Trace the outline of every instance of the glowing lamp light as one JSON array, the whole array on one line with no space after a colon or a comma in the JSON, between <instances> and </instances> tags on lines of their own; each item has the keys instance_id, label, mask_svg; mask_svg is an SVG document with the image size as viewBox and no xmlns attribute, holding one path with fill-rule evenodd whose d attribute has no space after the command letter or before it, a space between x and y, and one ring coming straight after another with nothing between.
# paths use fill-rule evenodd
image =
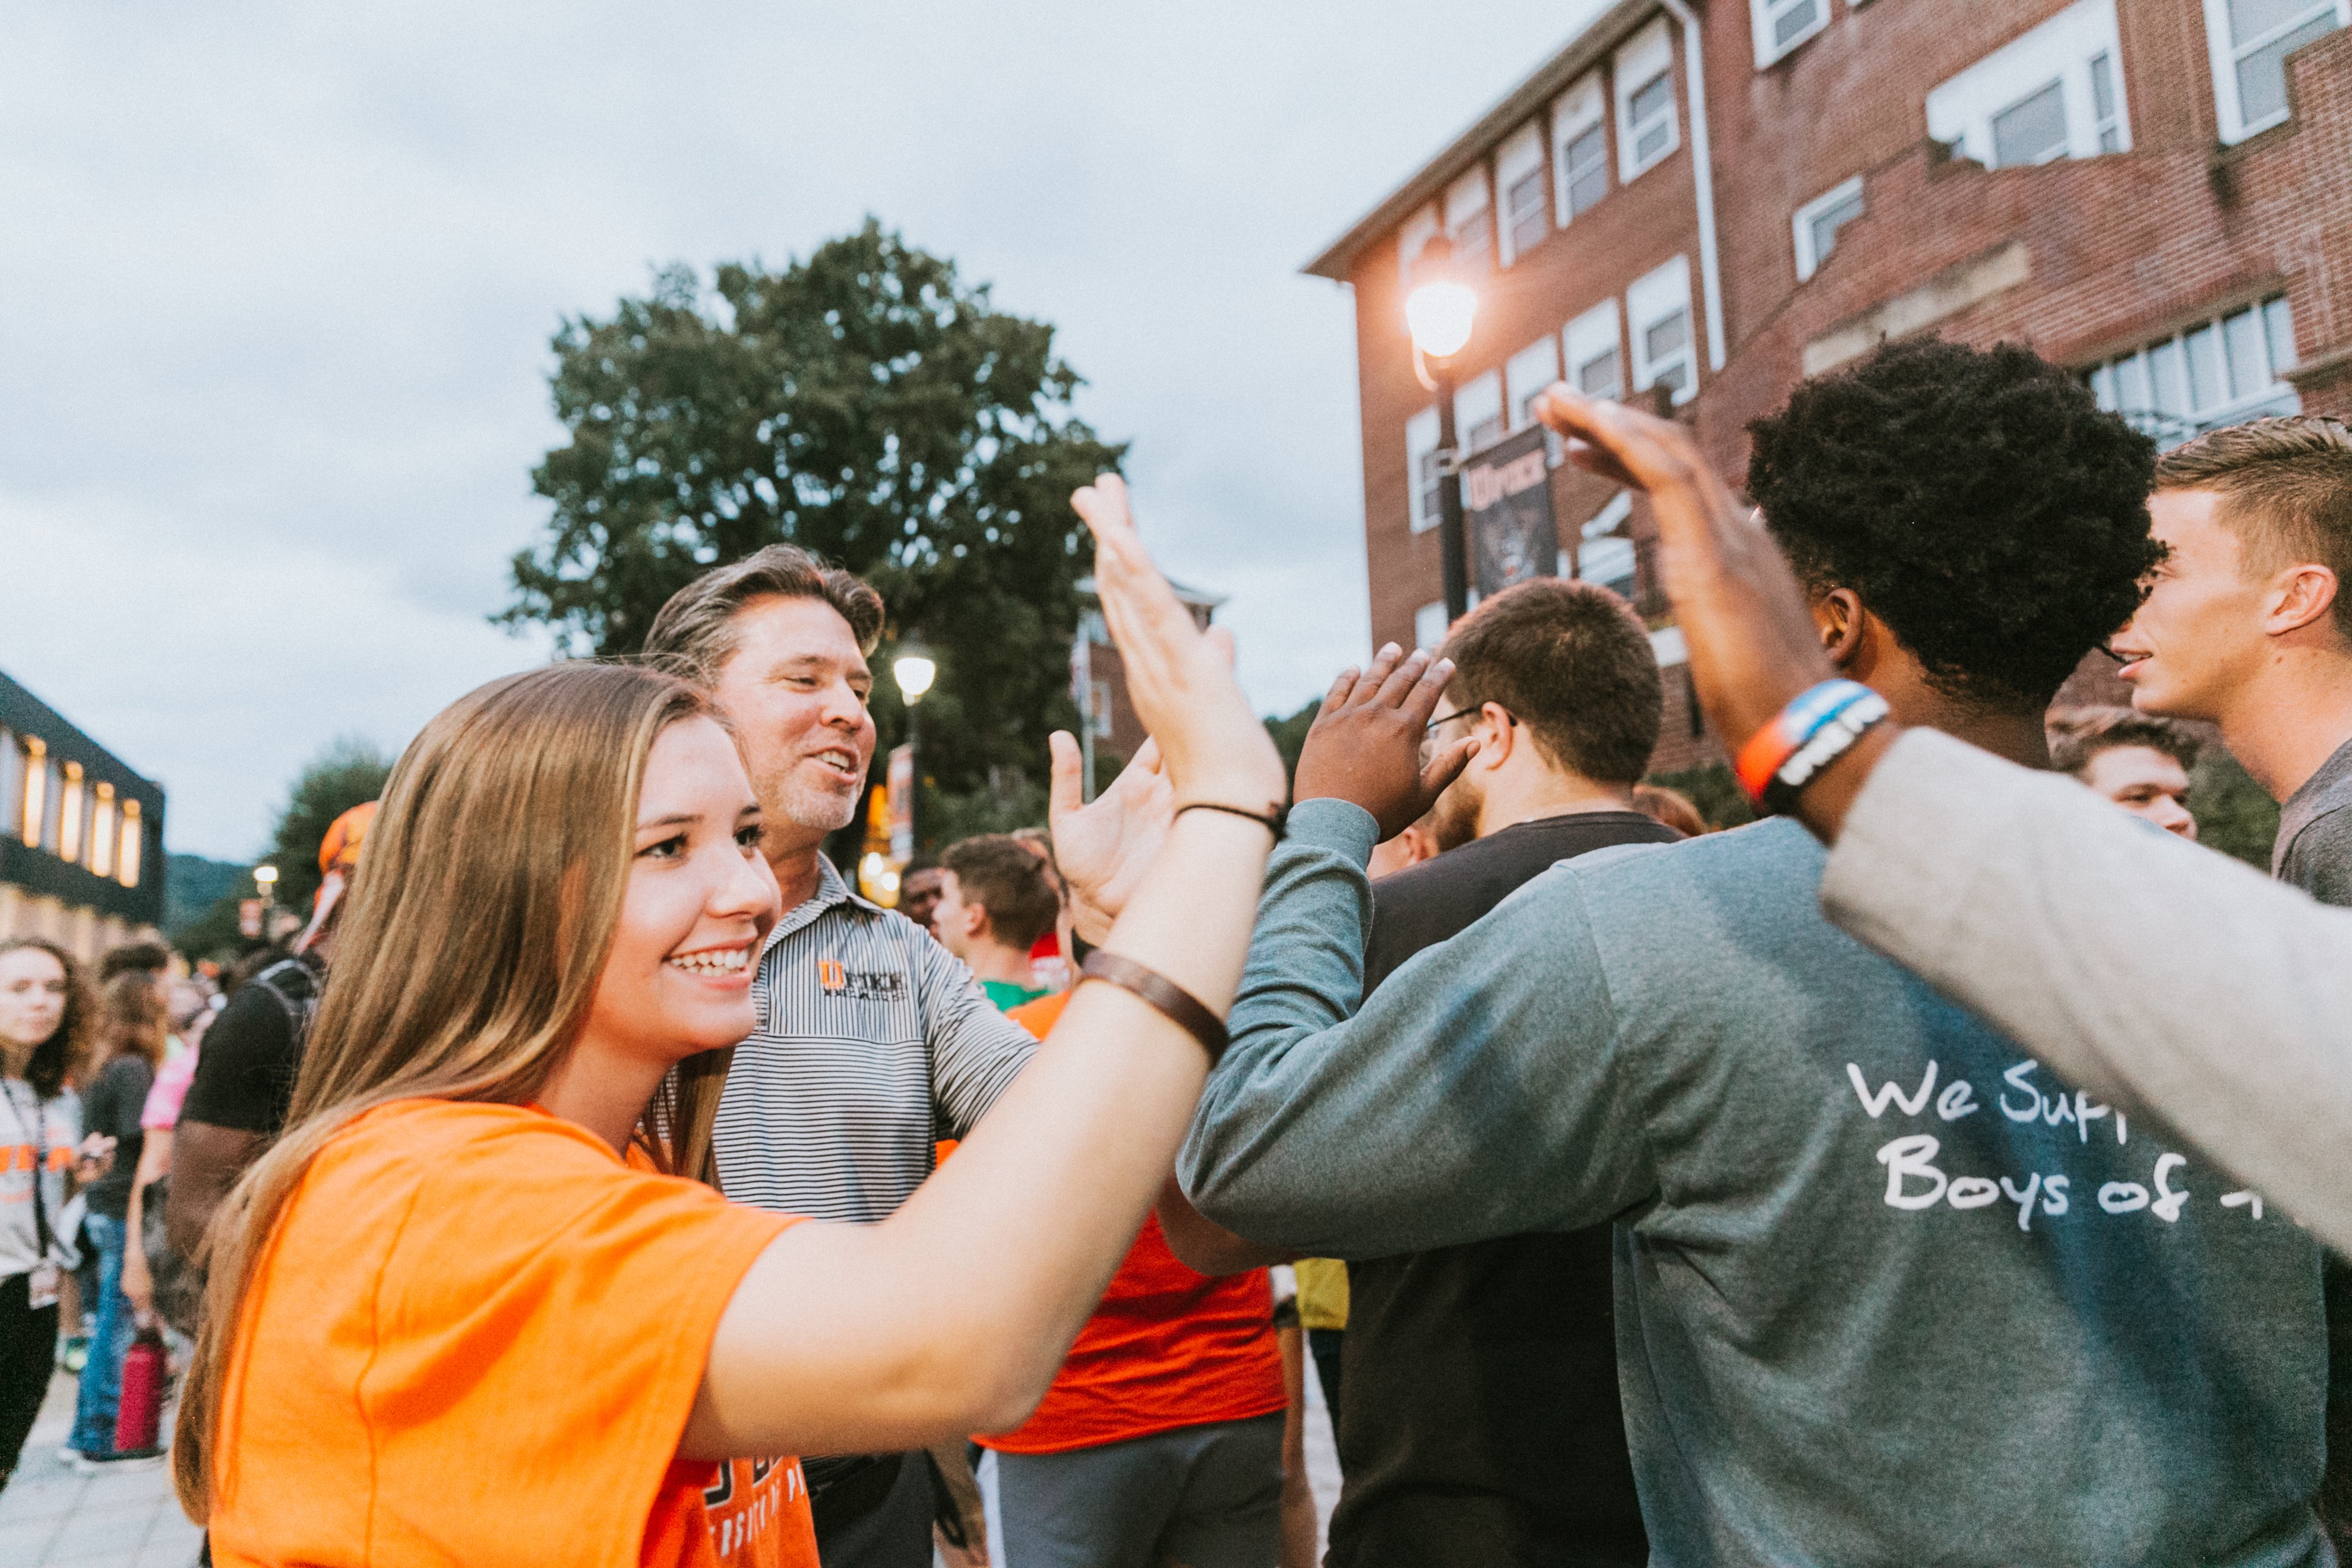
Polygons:
<instances>
[{"instance_id":1,"label":"glowing lamp light","mask_svg":"<svg viewBox=\"0 0 2352 1568\"><path fill-rule=\"evenodd\" d=\"M264 864L256 867L252 873L255 881L260 885L267 893L278 879L279 873L278 868L272 865Z\"/></svg>"},{"instance_id":2,"label":"glowing lamp light","mask_svg":"<svg viewBox=\"0 0 2352 1568\"><path fill-rule=\"evenodd\" d=\"M1410 333L1416 347L1428 358L1444 360L1462 351L1471 336L1476 310L1476 292L1466 285L1441 278L1416 287L1406 299L1405 310Z\"/></svg>"},{"instance_id":3,"label":"glowing lamp light","mask_svg":"<svg viewBox=\"0 0 2352 1568\"><path fill-rule=\"evenodd\" d=\"M908 645L901 647L892 662L892 675L904 700L909 704L917 702L931 687L937 676L937 662L919 645Z\"/></svg>"}]
</instances>

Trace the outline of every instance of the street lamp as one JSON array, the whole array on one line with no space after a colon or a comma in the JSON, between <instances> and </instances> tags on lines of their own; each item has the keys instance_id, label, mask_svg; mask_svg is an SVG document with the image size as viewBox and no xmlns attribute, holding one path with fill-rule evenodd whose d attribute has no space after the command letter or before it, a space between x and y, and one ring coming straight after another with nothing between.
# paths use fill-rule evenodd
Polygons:
<instances>
[{"instance_id":1,"label":"street lamp","mask_svg":"<svg viewBox=\"0 0 2352 1568\"><path fill-rule=\"evenodd\" d=\"M910 858L919 848L919 825L917 816L920 787L919 704L935 682L939 667L929 650L918 639L911 637L901 642L891 661L892 677L900 692L908 715L907 743L908 755L906 815Z\"/></svg>"},{"instance_id":2,"label":"street lamp","mask_svg":"<svg viewBox=\"0 0 2352 1568\"><path fill-rule=\"evenodd\" d=\"M1473 332L1477 303L1475 291L1455 275L1450 240L1440 235L1429 240L1411 268L1411 275L1421 279L1407 295L1404 313L1413 345L1415 376L1436 396L1438 415L1439 509L1444 588L1448 625L1466 614L1469 578L1466 537L1457 473L1454 359L1465 347ZM1416 489L1421 480L1416 473L1412 479Z\"/></svg>"},{"instance_id":3,"label":"street lamp","mask_svg":"<svg viewBox=\"0 0 2352 1568\"><path fill-rule=\"evenodd\" d=\"M928 649L916 641L901 645L892 662L892 675L906 704L911 710L929 689L937 676L937 665Z\"/></svg>"},{"instance_id":4,"label":"street lamp","mask_svg":"<svg viewBox=\"0 0 2352 1568\"><path fill-rule=\"evenodd\" d=\"M260 934L263 942L270 941L269 930L270 918L275 910L275 887L279 876L278 868L266 863L255 867L251 872L262 902Z\"/></svg>"}]
</instances>

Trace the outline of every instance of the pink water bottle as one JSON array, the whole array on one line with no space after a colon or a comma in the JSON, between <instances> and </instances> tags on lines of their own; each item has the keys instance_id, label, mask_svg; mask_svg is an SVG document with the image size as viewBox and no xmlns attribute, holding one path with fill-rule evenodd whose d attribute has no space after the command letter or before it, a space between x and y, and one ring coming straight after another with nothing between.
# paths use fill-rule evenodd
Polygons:
<instances>
[{"instance_id":1,"label":"pink water bottle","mask_svg":"<svg viewBox=\"0 0 2352 1568\"><path fill-rule=\"evenodd\" d=\"M121 1380L121 1395L114 1441L115 1451L120 1454L152 1452L156 1448L166 1372L165 1356L160 1335L153 1328L143 1329L125 1353Z\"/></svg>"}]
</instances>

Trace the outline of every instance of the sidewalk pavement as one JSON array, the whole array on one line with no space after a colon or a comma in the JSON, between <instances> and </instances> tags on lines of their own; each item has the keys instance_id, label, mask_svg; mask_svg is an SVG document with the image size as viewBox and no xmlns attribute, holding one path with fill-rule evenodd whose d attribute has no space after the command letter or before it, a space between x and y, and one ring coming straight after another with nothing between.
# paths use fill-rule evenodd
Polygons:
<instances>
[{"instance_id":1,"label":"sidewalk pavement","mask_svg":"<svg viewBox=\"0 0 2352 1568\"><path fill-rule=\"evenodd\" d=\"M55 1376L16 1471L0 1496L0 1568L188 1568L196 1559L201 1531L183 1515L173 1496L168 1466L125 1473L83 1477L59 1459L58 1449L71 1433L76 1380L61 1372Z\"/></svg>"}]
</instances>

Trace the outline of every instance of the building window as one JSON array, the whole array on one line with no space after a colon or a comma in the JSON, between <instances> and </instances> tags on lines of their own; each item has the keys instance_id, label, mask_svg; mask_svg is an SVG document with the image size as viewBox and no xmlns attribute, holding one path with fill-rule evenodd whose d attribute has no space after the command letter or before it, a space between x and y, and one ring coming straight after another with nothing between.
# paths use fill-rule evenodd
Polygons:
<instances>
[{"instance_id":1,"label":"building window","mask_svg":"<svg viewBox=\"0 0 2352 1568\"><path fill-rule=\"evenodd\" d=\"M113 877L117 834L114 792L111 784L100 783L96 785L91 819L88 868L96 877L110 878Z\"/></svg>"},{"instance_id":2,"label":"building window","mask_svg":"<svg viewBox=\"0 0 2352 1568\"><path fill-rule=\"evenodd\" d=\"M1504 396L1500 374L1491 370L1463 385L1455 395L1455 426L1461 451L1466 457L1498 440L1506 432Z\"/></svg>"},{"instance_id":3,"label":"building window","mask_svg":"<svg viewBox=\"0 0 2352 1568\"><path fill-rule=\"evenodd\" d=\"M59 826L55 841L55 853L68 863L81 859L84 839L86 803L82 767L79 763L68 762L64 764L63 786L60 793Z\"/></svg>"},{"instance_id":4,"label":"building window","mask_svg":"<svg viewBox=\"0 0 2352 1568\"><path fill-rule=\"evenodd\" d=\"M135 799L125 799L121 804L120 839L117 857L116 879L125 888L137 888L142 878L144 838L141 804Z\"/></svg>"},{"instance_id":5,"label":"building window","mask_svg":"<svg viewBox=\"0 0 2352 1568\"><path fill-rule=\"evenodd\" d=\"M1934 89L1927 97L1928 133L1966 157L1994 168L2034 164L2063 157L2084 158L2129 150L2131 140L2113 0L2080 0Z\"/></svg>"},{"instance_id":6,"label":"building window","mask_svg":"<svg viewBox=\"0 0 2352 1568\"><path fill-rule=\"evenodd\" d=\"M1833 249L1838 231L1846 224L1864 215L1863 179L1857 175L1800 208L1794 216L1793 226L1797 277L1801 281L1811 278Z\"/></svg>"},{"instance_id":7,"label":"building window","mask_svg":"<svg viewBox=\"0 0 2352 1568\"><path fill-rule=\"evenodd\" d=\"M1505 369L1510 429L1518 430L1535 422L1530 406L1533 399L1559 378L1559 342L1548 334L1507 361Z\"/></svg>"},{"instance_id":8,"label":"building window","mask_svg":"<svg viewBox=\"0 0 2352 1568\"><path fill-rule=\"evenodd\" d=\"M2063 80L2053 80L1993 117L1991 123L1993 167L2008 167L2037 164L2063 157L2069 150Z\"/></svg>"},{"instance_id":9,"label":"building window","mask_svg":"<svg viewBox=\"0 0 2352 1568\"><path fill-rule=\"evenodd\" d=\"M1418 211L1402 224L1398 233L1400 285L1403 288L1411 288L1411 272L1428 243L1441 232L1437 210L1433 204Z\"/></svg>"},{"instance_id":10,"label":"building window","mask_svg":"<svg viewBox=\"0 0 2352 1568\"><path fill-rule=\"evenodd\" d=\"M25 773L21 744L8 731L0 727L0 837L19 837L23 823L22 804Z\"/></svg>"},{"instance_id":11,"label":"building window","mask_svg":"<svg viewBox=\"0 0 2352 1568\"><path fill-rule=\"evenodd\" d=\"M1406 455L1411 485L1410 526L1412 532L1423 531L1437 525L1441 504L1440 487L1444 481L1439 461L1439 416L1436 407L1425 408L1408 420L1406 426Z\"/></svg>"},{"instance_id":12,"label":"building window","mask_svg":"<svg viewBox=\"0 0 2352 1568\"><path fill-rule=\"evenodd\" d=\"M2103 50L2089 61L2095 128L2099 151L2104 153L2121 151L2122 146L2122 130L2119 101L2116 88L2113 57Z\"/></svg>"},{"instance_id":13,"label":"building window","mask_svg":"<svg viewBox=\"0 0 2352 1568\"><path fill-rule=\"evenodd\" d=\"M1629 287L1626 300L1633 352L1633 385L1636 391L1661 384L1668 388L1676 405L1688 401L1696 392L1696 374L1691 319L1687 258L1679 257Z\"/></svg>"},{"instance_id":14,"label":"building window","mask_svg":"<svg viewBox=\"0 0 2352 1568\"><path fill-rule=\"evenodd\" d=\"M1568 380L1589 396L1616 400L1623 395L1620 326L1617 303L1613 298L1587 311L1570 322L1563 332Z\"/></svg>"},{"instance_id":15,"label":"building window","mask_svg":"<svg viewBox=\"0 0 2352 1568\"><path fill-rule=\"evenodd\" d=\"M1633 542L1623 534L1631 506L1631 494L1622 491L1581 527L1576 576L1611 589L1630 601L1634 597L1637 564Z\"/></svg>"},{"instance_id":16,"label":"building window","mask_svg":"<svg viewBox=\"0 0 2352 1568\"><path fill-rule=\"evenodd\" d=\"M1466 273L1483 267L1493 247L1493 229L1486 172L1482 164L1461 176L1449 187L1444 203L1445 229L1452 245L1454 263Z\"/></svg>"},{"instance_id":17,"label":"building window","mask_svg":"<svg viewBox=\"0 0 2352 1568\"><path fill-rule=\"evenodd\" d=\"M2284 296L2275 296L2254 305L2232 311L2094 367L2085 377L2102 408L2117 412L2168 448L2209 429L2266 416L2299 413L2301 401L2284 374L2296 362L2292 316Z\"/></svg>"},{"instance_id":18,"label":"building window","mask_svg":"<svg viewBox=\"0 0 2352 1568\"><path fill-rule=\"evenodd\" d=\"M125 888L136 888L140 883L143 842L143 829L140 802L134 799L122 801L122 816L116 879Z\"/></svg>"},{"instance_id":19,"label":"building window","mask_svg":"<svg viewBox=\"0 0 2352 1568\"><path fill-rule=\"evenodd\" d=\"M1596 205L1608 193L1609 184L1605 101L1599 75L1593 74L1582 79L1554 101L1552 111L1557 220L1563 228L1578 215Z\"/></svg>"},{"instance_id":20,"label":"building window","mask_svg":"<svg viewBox=\"0 0 2352 1568\"><path fill-rule=\"evenodd\" d=\"M1540 243L1550 231L1549 202L1540 124L1530 123L1506 142L1496 153L1496 184L1503 194L1502 260L1507 266Z\"/></svg>"},{"instance_id":21,"label":"building window","mask_svg":"<svg viewBox=\"0 0 2352 1568\"><path fill-rule=\"evenodd\" d=\"M1423 605L1415 611L1413 632L1416 647L1421 649L1433 651L1443 646L1448 628L1445 604L1440 601Z\"/></svg>"},{"instance_id":22,"label":"building window","mask_svg":"<svg viewBox=\"0 0 2352 1568\"><path fill-rule=\"evenodd\" d=\"M1671 34L1663 16L1645 27L1617 51L1612 72L1616 89L1621 182L1629 182L1669 155L1679 145L1679 128L1672 75L1673 54Z\"/></svg>"},{"instance_id":23,"label":"building window","mask_svg":"<svg viewBox=\"0 0 2352 1568\"><path fill-rule=\"evenodd\" d=\"M2301 46L2352 22L2352 0L2205 0L2205 13L2222 141L2235 142L2287 119L2285 58Z\"/></svg>"},{"instance_id":24,"label":"building window","mask_svg":"<svg viewBox=\"0 0 2352 1568\"><path fill-rule=\"evenodd\" d=\"M1780 59L1828 25L1832 0L1750 0L1756 61L1759 69Z\"/></svg>"},{"instance_id":25,"label":"building window","mask_svg":"<svg viewBox=\"0 0 2352 1568\"><path fill-rule=\"evenodd\" d=\"M1090 733L1097 738L1108 739L1113 735L1113 696L1111 685L1108 681L1096 680L1090 683L1087 721Z\"/></svg>"},{"instance_id":26,"label":"building window","mask_svg":"<svg viewBox=\"0 0 2352 1568\"><path fill-rule=\"evenodd\" d=\"M47 780L48 767L45 742L37 737L27 736L23 739L22 747L24 778L19 817L22 840L29 846L39 847L44 843L43 828L47 807Z\"/></svg>"}]
</instances>

